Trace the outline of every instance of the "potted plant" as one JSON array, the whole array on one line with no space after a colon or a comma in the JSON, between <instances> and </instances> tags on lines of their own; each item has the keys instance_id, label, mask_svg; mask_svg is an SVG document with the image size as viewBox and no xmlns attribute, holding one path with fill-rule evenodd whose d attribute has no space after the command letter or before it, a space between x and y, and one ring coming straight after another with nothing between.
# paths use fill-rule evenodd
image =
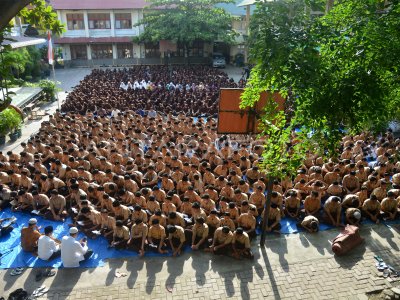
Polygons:
<instances>
[{"instance_id":1,"label":"potted plant","mask_svg":"<svg viewBox=\"0 0 400 300\"><path fill-rule=\"evenodd\" d=\"M5 116L3 116L3 113L0 113L0 145L4 145L6 141L6 135L8 132L8 127Z\"/></svg>"},{"instance_id":2,"label":"potted plant","mask_svg":"<svg viewBox=\"0 0 400 300\"><path fill-rule=\"evenodd\" d=\"M9 113L9 127L10 133L9 135L11 142L15 142L18 138L19 137L19 133L18 132L21 125L22 121L20 114L15 110L13 108L9 108L5 110Z\"/></svg>"},{"instance_id":3,"label":"potted plant","mask_svg":"<svg viewBox=\"0 0 400 300\"><path fill-rule=\"evenodd\" d=\"M17 140L18 138L18 129L19 129L22 122L22 119L19 113L12 108L7 108L0 113L0 145L3 141L3 145L5 142L5 136L8 132L9 134L10 140L13 142Z\"/></svg>"},{"instance_id":4,"label":"potted plant","mask_svg":"<svg viewBox=\"0 0 400 300\"><path fill-rule=\"evenodd\" d=\"M22 121L16 128L16 130L15 130L19 139L20 138L22 137Z\"/></svg>"},{"instance_id":5,"label":"potted plant","mask_svg":"<svg viewBox=\"0 0 400 300\"><path fill-rule=\"evenodd\" d=\"M39 83L39 85L42 89L44 93L46 101L55 101L56 99L56 94L59 90L56 85L59 83L46 79L45 80L41 80Z\"/></svg>"}]
</instances>

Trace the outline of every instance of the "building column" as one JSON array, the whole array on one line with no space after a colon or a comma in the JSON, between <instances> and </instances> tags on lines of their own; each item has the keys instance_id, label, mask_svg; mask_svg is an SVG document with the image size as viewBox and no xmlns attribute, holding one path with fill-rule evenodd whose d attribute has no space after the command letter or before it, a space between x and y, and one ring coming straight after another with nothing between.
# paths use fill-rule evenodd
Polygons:
<instances>
[{"instance_id":1,"label":"building column","mask_svg":"<svg viewBox=\"0 0 400 300\"><path fill-rule=\"evenodd\" d=\"M92 60L91 52L91 48L90 44L87 44L87 58L88 60Z\"/></svg>"},{"instance_id":2,"label":"building column","mask_svg":"<svg viewBox=\"0 0 400 300\"><path fill-rule=\"evenodd\" d=\"M62 23L67 23L65 22L63 22L62 17L61 11L57 10L57 16L58 20ZM61 33L61 37L65 36L64 35L64 33ZM68 25L66 24L66 30L68 30Z\"/></svg>"},{"instance_id":3,"label":"building column","mask_svg":"<svg viewBox=\"0 0 400 300\"><path fill-rule=\"evenodd\" d=\"M113 57L113 59L117 59L118 58L117 53L117 46L114 42L112 45Z\"/></svg>"},{"instance_id":4,"label":"building column","mask_svg":"<svg viewBox=\"0 0 400 300\"><path fill-rule=\"evenodd\" d=\"M85 30L85 34L88 39L89 36L89 27L88 14L86 9L84 12L84 20Z\"/></svg>"},{"instance_id":5,"label":"building column","mask_svg":"<svg viewBox=\"0 0 400 300\"><path fill-rule=\"evenodd\" d=\"M110 13L111 30L111 36L114 37L115 37L115 15L113 9Z\"/></svg>"}]
</instances>

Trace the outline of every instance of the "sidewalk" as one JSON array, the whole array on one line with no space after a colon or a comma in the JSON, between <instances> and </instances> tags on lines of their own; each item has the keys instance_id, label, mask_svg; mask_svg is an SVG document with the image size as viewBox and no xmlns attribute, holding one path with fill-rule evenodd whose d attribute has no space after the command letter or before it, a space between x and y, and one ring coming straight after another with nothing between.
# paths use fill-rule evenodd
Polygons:
<instances>
[{"instance_id":1,"label":"sidewalk","mask_svg":"<svg viewBox=\"0 0 400 300\"><path fill-rule=\"evenodd\" d=\"M305 233L277 236L268 236L266 247L261 249L256 243L252 244L255 255L255 261L239 261L225 257L214 257L208 253L192 252L177 258L168 257L138 258L111 260L103 268L89 269L58 269L56 276L40 282L35 282L35 270L28 269L19 277L9 276L11 270L0 270L1 287L7 294L21 286L30 292L44 284L51 289L44 299L162 299L288 299L367 299L366 293L376 293L396 285L397 281L380 277L375 265L374 255L378 255L395 268L400 268L398 258L400 251L397 245L400 243L399 226L391 228L384 225L371 225L362 228L362 235L366 242L344 257L333 257L329 240L338 235L338 229L312 234ZM115 278L116 270L127 273L127 277Z\"/></svg>"},{"instance_id":2,"label":"sidewalk","mask_svg":"<svg viewBox=\"0 0 400 300\"><path fill-rule=\"evenodd\" d=\"M57 86L60 88L60 92L58 94L60 101L60 106L66 98L67 94L87 75L91 73L92 69L88 68L79 68L75 69L56 69L56 80L61 83ZM31 135L36 133L39 129L42 122L48 120L48 115L39 120L30 120L26 119L24 125L23 123L22 137L18 139L16 143L11 143L7 140L6 144L0 147L0 151L3 151L3 153L10 151L18 152L22 150L20 144L27 141ZM49 114L53 114L58 107L58 103L56 102L49 103L41 106L42 110ZM52 76L50 79L52 80Z\"/></svg>"}]
</instances>

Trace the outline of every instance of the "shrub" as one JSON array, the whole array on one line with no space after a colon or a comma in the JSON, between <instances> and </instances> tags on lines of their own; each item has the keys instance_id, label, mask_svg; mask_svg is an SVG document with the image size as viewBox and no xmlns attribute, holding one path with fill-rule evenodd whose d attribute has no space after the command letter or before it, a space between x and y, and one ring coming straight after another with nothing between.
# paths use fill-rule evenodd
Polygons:
<instances>
[{"instance_id":1,"label":"shrub","mask_svg":"<svg viewBox=\"0 0 400 300\"><path fill-rule=\"evenodd\" d=\"M22 119L20 115L17 111L12 108L7 108L1 112L0 113L0 136L4 136L9 132L11 132L19 128L20 125L22 121Z\"/></svg>"}]
</instances>

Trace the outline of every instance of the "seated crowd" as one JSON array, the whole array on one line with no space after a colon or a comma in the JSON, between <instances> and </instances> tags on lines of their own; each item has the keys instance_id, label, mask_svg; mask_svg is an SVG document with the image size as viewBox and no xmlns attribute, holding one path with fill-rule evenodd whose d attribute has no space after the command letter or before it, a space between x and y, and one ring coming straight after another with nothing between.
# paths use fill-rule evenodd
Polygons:
<instances>
[{"instance_id":1,"label":"seated crowd","mask_svg":"<svg viewBox=\"0 0 400 300\"><path fill-rule=\"evenodd\" d=\"M187 115L197 116L202 114L215 115L218 110L218 100L220 87L233 88L239 86L222 71L205 66L180 66L134 66L128 69L119 69L95 70L89 75L84 78L74 91L70 93L61 109L66 112L77 112L84 113L88 110L95 111L100 115L109 114L113 109L122 111L129 110L148 110L152 108L158 112L169 113L176 113L183 112Z\"/></svg>"},{"instance_id":2,"label":"seated crowd","mask_svg":"<svg viewBox=\"0 0 400 300\"><path fill-rule=\"evenodd\" d=\"M24 250L38 253L39 258L50 259L61 254L64 265L75 266L92 254L85 240L75 241L79 230L92 240L102 234L108 241L111 248L136 250L142 257L148 250L163 253L170 252L175 256L180 255L187 245L194 250L204 250L220 255L227 255L239 258L253 258L250 245L256 234L266 201L266 177L257 166L262 159L263 141L254 139L242 143L232 137L218 135L216 120L210 117L196 120L183 114L142 115L132 110L125 110L110 117L88 111L84 114L77 112L55 113L27 143L22 143L23 150L19 153L0 153L0 205L2 209L10 205L14 211L32 212L47 219L63 222L71 216L70 235L59 241L52 237L53 228L45 227L44 236L39 232L36 219L31 219L28 227L23 229L21 241ZM267 226L267 232L279 232L281 218L289 217L310 232L318 231L320 221L339 227L346 223L359 225L364 217L377 223L383 219L394 219L398 217L398 202L400 194L400 164L397 160L400 140L395 140L390 131L377 140L371 135L364 133L354 136L345 136L342 141L339 158L326 160L309 152L297 175L274 180Z\"/></svg>"}]
</instances>

